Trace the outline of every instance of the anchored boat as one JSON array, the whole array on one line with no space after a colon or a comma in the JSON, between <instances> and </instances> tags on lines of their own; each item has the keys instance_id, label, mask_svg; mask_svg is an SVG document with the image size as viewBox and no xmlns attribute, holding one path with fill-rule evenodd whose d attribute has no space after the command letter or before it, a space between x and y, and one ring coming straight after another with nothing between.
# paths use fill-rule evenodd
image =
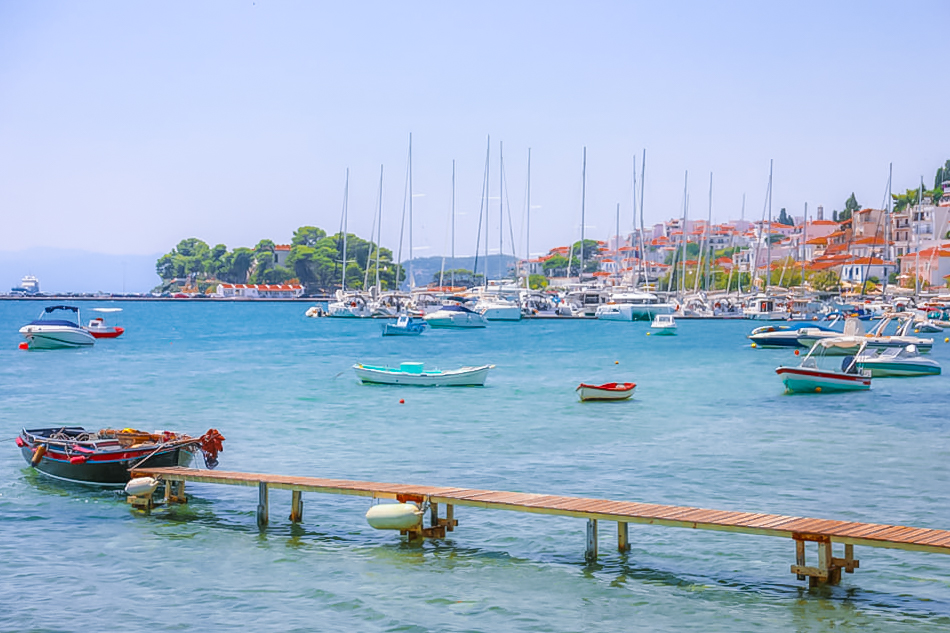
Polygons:
<instances>
[{"instance_id":1,"label":"anchored boat","mask_svg":"<svg viewBox=\"0 0 950 633\"><path fill-rule=\"evenodd\" d=\"M382 325L382 336L394 336L417 335L421 334L425 329L426 325L424 321L418 320L414 320L413 317L407 314L403 314L394 322L387 322Z\"/></svg>"},{"instance_id":2,"label":"anchored boat","mask_svg":"<svg viewBox=\"0 0 950 633\"><path fill-rule=\"evenodd\" d=\"M19 333L24 336L30 349L54 349L88 347L94 345L95 337L77 324L81 322L79 308L72 306L59 305L46 307L37 319L19 329ZM55 312L71 312L75 314L76 321L52 316Z\"/></svg>"},{"instance_id":3,"label":"anchored boat","mask_svg":"<svg viewBox=\"0 0 950 633\"><path fill-rule=\"evenodd\" d=\"M653 320L650 327L654 334L659 335L676 335L677 326L673 314L658 314Z\"/></svg>"},{"instance_id":4,"label":"anchored boat","mask_svg":"<svg viewBox=\"0 0 950 633\"><path fill-rule=\"evenodd\" d=\"M125 330L121 327L107 325L102 317L96 317L90 321L84 329L88 332L95 338L115 338L121 336ZM114 313L121 312L123 308L93 308L92 311L99 313Z\"/></svg>"},{"instance_id":5,"label":"anchored boat","mask_svg":"<svg viewBox=\"0 0 950 633\"><path fill-rule=\"evenodd\" d=\"M484 386L489 370L493 369L495 365L487 365L476 367L464 367L454 370L424 370L424 363L412 362L401 363L398 368L381 367L358 364L353 367L359 379L364 383L391 384L423 386Z\"/></svg>"},{"instance_id":6,"label":"anchored boat","mask_svg":"<svg viewBox=\"0 0 950 633\"><path fill-rule=\"evenodd\" d=\"M866 348L866 343L861 343L855 356L847 356L838 367L831 367L829 362L820 362L832 355L827 352L841 345L850 350L853 346L852 337L843 337L839 339L822 339L816 342L798 367L780 366L774 371L781 376L787 392L804 393L812 393L869 390L871 386L871 371L857 367L856 357Z\"/></svg>"},{"instance_id":7,"label":"anchored boat","mask_svg":"<svg viewBox=\"0 0 950 633\"><path fill-rule=\"evenodd\" d=\"M589 401L622 400L629 399L634 393L636 383L619 383L613 382L599 385L594 385L582 383L575 389L581 401Z\"/></svg>"},{"instance_id":8,"label":"anchored boat","mask_svg":"<svg viewBox=\"0 0 950 633\"><path fill-rule=\"evenodd\" d=\"M217 464L217 455L222 449L224 437L213 428L198 438L168 431L149 433L132 429L91 431L79 426L22 430L16 441L25 460L38 471L55 478L74 482L107 485L125 485L130 479L130 469L137 467L188 466L197 450L202 452L206 466L213 469Z\"/></svg>"},{"instance_id":9,"label":"anchored boat","mask_svg":"<svg viewBox=\"0 0 950 633\"><path fill-rule=\"evenodd\" d=\"M901 348L868 348L861 354L856 357L857 365L860 369L869 370L873 377L900 376L907 377L911 376L940 375L941 367L937 361L921 356L915 345L911 344Z\"/></svg>"}]
</instances>

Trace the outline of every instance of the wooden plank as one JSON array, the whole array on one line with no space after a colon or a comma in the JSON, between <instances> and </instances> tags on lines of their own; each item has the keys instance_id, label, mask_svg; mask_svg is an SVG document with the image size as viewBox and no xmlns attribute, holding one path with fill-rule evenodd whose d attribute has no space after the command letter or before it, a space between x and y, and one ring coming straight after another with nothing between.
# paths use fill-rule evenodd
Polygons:
<instances>
[{"instance_id":1,"label":"wooden plank","mask_svg":"<svg viewBox=\"0 0 950 633\"><path fill-rule=\"evenodd\" d=\"M292 490L296 492L314 492L395 499L398 495L411 495L429 499L434 504L440 503L592 519L614 520L625 524L636 523L784 537L802 534L844 543L950 554L950 531L915 527L734 511L566 496L431 486L220 471L211 471L177 467L171 468L136 469L134 475L152 475L165 480L168 491L170 482L194 482L250 486Z\"/></svg>"}]
</instances>

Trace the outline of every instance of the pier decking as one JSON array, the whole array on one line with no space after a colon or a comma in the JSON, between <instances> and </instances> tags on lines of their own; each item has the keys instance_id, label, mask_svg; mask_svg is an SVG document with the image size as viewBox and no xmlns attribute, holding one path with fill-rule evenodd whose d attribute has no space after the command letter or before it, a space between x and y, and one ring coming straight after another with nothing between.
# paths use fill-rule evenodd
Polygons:
<instances>
[{"instance_id":1,"label":"pier decking","mask_svg":"<svg viewBox=\"0 0 950 633\"><path fill-rule=\"evenodd\" d=\"M303 516L302 492L349 495L417 502L428 506L431 526L408 532L410 537L442 537L458 525L454 517L454 505L582 518L587 519L587 558L596 559L598 544L598 521L616 521L618 526L618 546L621 551L629 549L627 524L634 523L790 538L796 543L796 563L790 569L801 580L808 578L811 585L839 583L842 570L850 574L860 565L853 555L854 545L950 554L950 531L946 530L767 514L538 494L402 484L204 470L187 468L141 468L134 471L132 476L153 476L165 482L166 502L184 502L184 481L247 486L259 488L258 523L262 528L268 524L268 488L293 491L291 521L301 521ZM805 560L806 542L815 542L818 548L817 565L807 566ZM832 543L844 544L844 558L833 556ZM439 518L439 503L446 506L445 518Z\"/></svg>"}]
</instances>

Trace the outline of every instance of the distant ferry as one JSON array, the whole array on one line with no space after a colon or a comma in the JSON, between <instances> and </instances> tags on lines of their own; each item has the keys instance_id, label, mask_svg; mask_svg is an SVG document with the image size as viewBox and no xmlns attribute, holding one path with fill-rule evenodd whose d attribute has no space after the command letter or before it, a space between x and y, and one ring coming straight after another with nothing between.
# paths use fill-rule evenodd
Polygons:
<instances>
[{"instance_id":1,"label":"distant ferry","mask_svg":"<svg viewBox=\"0 0 950 633\"><path fill-rule=\"evenodd\" d=\"M21 280L20 286L11 289L11 294L32 295L39 294L40 290L38 279L34 276L30 275L26 275Z\"/></svg>"}]
</instances>

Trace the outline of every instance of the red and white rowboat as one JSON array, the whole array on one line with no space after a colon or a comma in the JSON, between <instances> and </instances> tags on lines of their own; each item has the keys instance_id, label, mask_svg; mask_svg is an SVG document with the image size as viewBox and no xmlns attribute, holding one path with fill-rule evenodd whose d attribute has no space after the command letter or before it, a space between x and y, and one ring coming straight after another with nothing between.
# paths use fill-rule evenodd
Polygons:
<instances>
[{"instance_id":1,"label":"red and white rowboat","mask_svg":"<svg viewBox=\"0 0 950 633\"><path fill-rule=\"evenodd\" d=\"M84 329L95 338L116 338L124 333L124 328L116 326L107 325L102 317L98 317L91 320ZM113 313L120 312L122 308L93 308L92 311L102 313Z\"/></svg>"},{"instance_id":2,"label":"red and white rowboat","mask_svg":"<svg viewBox=\"0 0 950 633\"><path fill-rule=\"evenodd\" d=\"M636 386L635 383L618 383L614 382L600 385L593 385L582 383L575 389L578 394L581 401L608 400L622 400L630 398L633 394Z\"/></svg>"}]
</instances>

